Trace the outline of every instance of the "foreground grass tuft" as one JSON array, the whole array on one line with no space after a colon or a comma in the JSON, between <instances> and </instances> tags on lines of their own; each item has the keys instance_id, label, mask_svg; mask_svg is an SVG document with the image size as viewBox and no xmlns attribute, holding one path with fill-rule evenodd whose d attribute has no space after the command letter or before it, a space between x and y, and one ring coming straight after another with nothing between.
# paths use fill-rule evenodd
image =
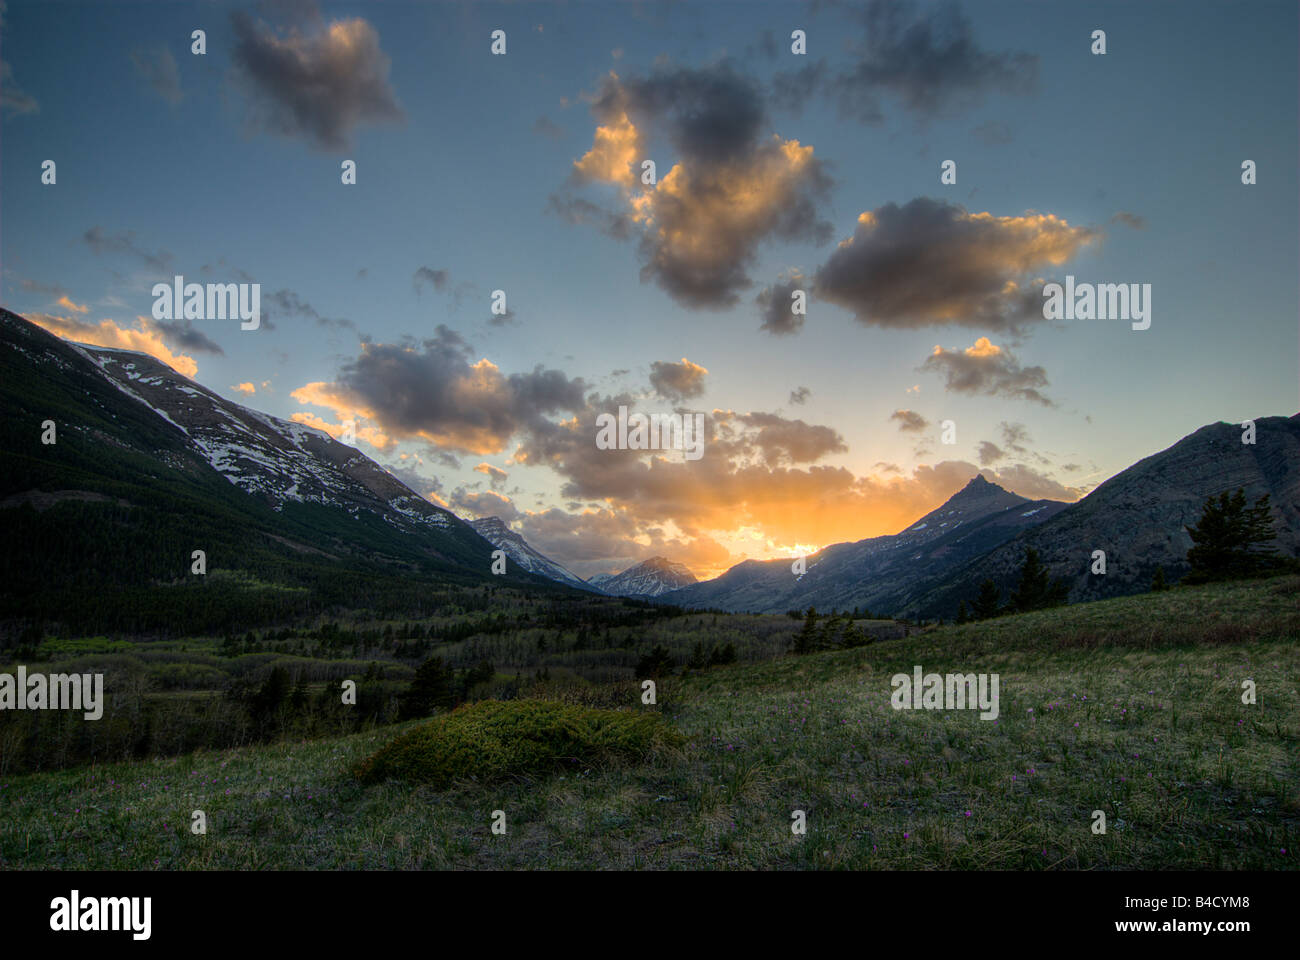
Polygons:
<instances>
[{"instance_id":1,"label":"foreground grass tuft","mask_svg":"<svg viewBox=\"0 0 1300 960\"><path fill-rule=\"evenodd\" d=\"M540 700L486 701L461 707L401 736L355 767L355 775L365 783L377 783L392 779L444 788L457 779L493 781L513 776L540 774L565 765L635 762L665 748L682 743L683 738L655 714L598 709Z\"/></svg>"}]
</instances>

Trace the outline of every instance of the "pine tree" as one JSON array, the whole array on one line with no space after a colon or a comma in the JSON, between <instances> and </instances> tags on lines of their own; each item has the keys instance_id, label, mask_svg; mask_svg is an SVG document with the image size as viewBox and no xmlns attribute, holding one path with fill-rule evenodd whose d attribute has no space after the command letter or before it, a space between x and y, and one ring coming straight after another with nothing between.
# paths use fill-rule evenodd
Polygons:
<instances>
[{"instance_id":1,"label":"pine tree","mask_svg":"<svg viewBox=\"0 0 1300 960\"><path fill-rule=\"evenodd\" d=\"M1224 491L1217 497L1207 497L1199 523L1186 529L1194 544L1186 557L1191 567L1187 582L1203 582L1247 575L1266 569L1276 561L1276 551L1268 544L1276 539L1267 493L1259 498L1252 507L1248 507L1243 487L1232 494Z\"/></svg>"},{"instance_id":2,"label":"pine tree","mask_svg":"<svg viewBox=\"0 0 1300 960\"><path fill-rule=\"evenodd\" d=\"M1158 566L1153 577L1151 588L1152 592L1159 592L1168 589L1163 566Z\"/></svg>"},{"instance_id":3,"label":"pine tree","mask_svg":"<svg viewBox=\"0 0 1300 960\"><path fill-rule=\"evenodd\" d=\"M817 614L814 606L810 606L807 611L802 629L796 636L793 647L795 653L800 654L812 652L816 646L816 638Z\"/></svg>"},{"instance_id":4,"label":"pine tree","mask_svg":"<svg viewBox=\"0 0 1300 960\"><path fill-rule=\"evenodd\" d=\"M1041 565L1037 550L1027 546L1018 586L1009 598L1011 607L1018 612L1026 612L1052 606L1064 601L1068 589L1062 581L1053 581L1047 568Z\"/></svg>"},{"instance_id":5,"label":"pine tree","mask_svg":"<svg viewBox=\"0 0 1300 960\"><path fill-rule=\"evenodd\" d=\"M989 619L998 615L1000 606L1000 591L991 579L986 579L981 585L979 594L976 599L973 606L973 619L978 620Z\"/></svg>"},{"instance_id":6,"label":"pine tree","mask_svg":"<svg viewBox=\"0 0 1300 960\"><path fill-rule=\"evenodd\" d=\"M970 622L970 617L968 613L965 601L963 599L959 605L956 621L957 624L964 624Z\"/></svg>"},{"instance_id":7,"label":"pine tree","mask_svg":"<svg viewBox=\"0 0 1300 960\"><path fill-rule=\"evenodd\" d=\"M447 709L453 705L453 672L445 664L441 657L431 657L418 666L410 686L401 697L400 719L415 719L429 716L437 709Z\"/></svg>"}]
</instances>

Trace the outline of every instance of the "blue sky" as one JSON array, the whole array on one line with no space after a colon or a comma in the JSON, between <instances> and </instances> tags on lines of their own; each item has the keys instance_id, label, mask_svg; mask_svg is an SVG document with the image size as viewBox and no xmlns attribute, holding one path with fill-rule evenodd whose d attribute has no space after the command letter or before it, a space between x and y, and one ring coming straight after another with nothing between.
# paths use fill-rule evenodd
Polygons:
<instances>
[{"instance_id":1,"label":"blue sky","mask_svg":"<svg viewBox=\"0 0 1300 960\"><path fill-rule=\"evenodd\" d=\"M11 3L0 40L5 69L0 240L4 305L72 339L158 344L191 361L196 380L262 411L337 428L346 411L360 416L360 449L463 516L501 514L541 549L587 575L664 553L707 575L748 557L779 556L898 529L950 495L977 471L1026 496L1069 499L1206 423L1297 411L1297 9L1294 4L1038 3L803 5L791 3L571 4ZM1134 332L1125 320L1046 321L931 308L930 291L955 282L957 300L990 283L1064 278L1152 285L1152 327ZM704 410L721 431L699 466L627 451L594 453L589 420L621 397L646 410ZM184 335L149 327L153 284L179 273L196 282L260 282L269 326L249 333L229 321L194 321L194 329L222 351L186 349ZM658 168L657 188L574 173L602 127L617 128L626 105L626 133ZM819 230L720 223L703 184L734 183L748 172L772 217L807 213ZM757 294L795 269L812 291L806 322L785 335L762 329ZM713 253L733 239L743 252L704 277L712 302L692 300L647 249L677 264L696 241ZM823 186L799 172L791 196L774 196L772 141L809 148ZM622 240L557 212L577 198L621 220ZM879 225L838 274L826 267L866 210ZM680 165L683 234L666 241L672 169ZM781 97L782 76L817 67L805 97ZM490 322L489 294L505 289L513 322ZM753 130L719 146L732 118L753 109ZM628 220L637 195L656 206L650 226ZM890 245L920 236L924 265ZM415 281L419 268L445 272L441 290ZM490 33L506 30L507 55L490 55ZM1062 260L1029 262L1050 238ZM789 52L793 29L807 32L807 55ZM340 163L357 162L357 185L340 184ZM1106 30L1107 54L1090 53L1092 30ZM57 185L41 185L44 159L57 161ZM957 162L957 184L939 183L943 160ZM207 54L189 52L195 28L207 31ZM939 443L939 423L956 423L957 444ZM1257 163L1258 184L1240 183L1244 159ZM854 295L852 270L880 270Z\"/></svg>"}]
</instances>

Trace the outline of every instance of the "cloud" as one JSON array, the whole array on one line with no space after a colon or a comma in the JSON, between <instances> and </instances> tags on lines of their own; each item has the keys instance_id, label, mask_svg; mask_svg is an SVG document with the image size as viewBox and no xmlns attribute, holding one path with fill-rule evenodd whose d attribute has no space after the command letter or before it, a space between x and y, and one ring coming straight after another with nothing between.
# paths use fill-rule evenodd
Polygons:
<instances>
[{"instance_id":1,"label":"cloud","mask_svg":"<svg viewBox=\"0 0 1300 960\"><path fill-rule=\"evenodd\" d=\"M560 140L565 136L565 131L547 117L543 115L538 117L534 123L532 128L534 132L549 139L556 141Z\"/></svg>"},{"instance_id":2,"label":"cloud","mask_svg":"<svg viewBox=\"0 0 1300 960\"><path fill-rule=\"evenodd\" d=\"M1084 488L1063 485L1049 476L1022 464L1012 464L997 470L986 469L980 471L986 478L1013 492L1030 499L1048 499L1073 502L1081 498L1086 492Z\"/></svg>"},{"instance_id":3,"label":"cloud","mask_svg":"<svg viewBox=\"0 0 1300 960\"><path fill-rule=\"evenodd\" d=\"M940 325L976 326L1011 333L1042 320L1041 278L1034 279L1035 270L1064 263L1100 234L1092 228L1072 227L1062 218L1030 212L1018 217L967 212L960 204L919 197L902 206L890 203L860 215L853 236L844 240L814 275L814 296L853 311L859 323L889 328L915 328Z\"/></svg>"},{"instance_id":4,"label":"cloud","mask_svg":"<svg viewBox=\"0 0 1300 960\"><path fill-rule=\"evenodd\" d=\"M169 341L182 349L200 353L206 353L224 357L224 349L218 344L200 331L193 328L189 320L183 321L152 321L152 326L156 327Z\"/></svg>"},{"instance_id":5,"label":"cloud","mask_svg":"<svg viewBox=\"0 0 1300 960\"><path fill-rule=\"evenodd\" d=\"M996 121L988 121L971 129L971 134L986 145L1003 145L1011 142L1013 138L1011 130L1007 124Z\"/></svg>"},{"instance_id":6,"label":"cloud","mask_svg":"<svg viewBox=\"0 0 1300 960\"><path fill-rule=\"evenodd\" d=\"M991 442L987 441L981 441L978 453L978 458L980 466L988 466L1004 458L1005 454L1001 449Z\"/></svg>"},{"instance_id":7,"label":"cloud","mask_svg":"<svg viewBox=\"0 0 1300 960\"><path fill-rule=\"evenodd\" d=\"M39 105L37 101L18 86L14 80L11 65L6 61L0 60L0 112L9 116L39 113Z\"/></svg>"},{"instance_id":8,"label":"cloud","mask_svg":"<svg viewBox=\"0 0 1300 960\"><path fill-rule=\"evenodd\" d=\"M900 432L921 433L929 426L929 421L920 414L908 409L898 409L891 414L889 419L898 421Z\"/></svg>"},{"instance_id":9,"label":"cloud","mask_svg":"<svg viewBox=\"0 0 1300 960\"><path fill-rule=\"evenodd\" d=\"M442 269L435 269L425 266L420 266L413 275L413 284L417 294L421 293L426 283L431 284L435 291L442 291L447 288L449 281L449 272Z\"/></svg>"},{"instance_id":10,"label":"cloud","mask_svg":"<svg viewBox=\"0 0 1300 960\"><path fill-rule=\"evenodd\" d=\"M848 449L841 435L832 428L822 425L809 424L801 419L788 419L772 413L756 412L735 416L735 420L748 427L757 428L757 433L748 441L760 452L764 462L771 465L811 463L833 453L843 453ZM726 423L726 417L717 417L721 423Z\"/></svg>"},{"instance_id":11,"label":"cloud","mask_svg":"<svg viewBox=\"0 0 1300 960\"><path fill-rule=\"evenodd\" d=\"M459 335L440 324L434 338L401 344L363 343L361 355L341 367L336 381L309 383L290 394L300 402L326 407L343 417L358 417L375 422L387 435L400 439L420 439L437 446L480 455L500 453L515 433L546 422L546 416L585 408L583 380L570 379L560 371L537 368L526 374L504 374L487 358L470 363L471 349Z\"/></svg>"},{"instance_id":12,"label":"cloud","mask_svg":"<svg viewBox=\"0 0 1300 960\"><path fill-rule=\"evenodd\" d=\"M231 386L230 389L235 392L247 395L254 395L256 392L256 386L251 382L244 382Z\"/></svg>"},{"instance_id":13,"label":"cloud","mask_svg":"<svg viewBox=\"0 0 1300 960\"><path fill-rule=\"evenodd\" d=\"M802 327L806 318L805 314L797 314L793 312L793 295L796 290L807 291L808 281L798 270L791 270L776 283L765 288L754 299L760 310L761 323L759 328L775 335L786 335L798 332Z\"/></svg>"},{"instance_id":14,"label":"cloud","mask_svg":"<svg viewBox=\"0 0 1300 960\"><path fill-rule=\"evenodd\" d=\"M1039 390L1049 385L1044 368L1040 366L1023 367L1009 350L994 344L986 337L980 337L974 345L964 350L946 350L937 344L919 369L941 373L946 377L946 389L952 392L1023 399L1048 407L1057 405Z\"/></svg>"},{"instance_id":15,"label":"cloud","mask_svg":"<svg viewBox=\"0 0 1300 960\"><path fill-rule=\"evenodd\" d=\"M161 250L154 254L139 246L135 241L135 231L126 231L112 236L106 235L102 227L95 225L84 233L83 240L96 254L122 254L139 259L152 268L159 271L168 271L173 257L168 251Z\"/></svg>"},{"instance_id":16,"label":"cloud","mask_svg":"<svg viewBox=\"0 0 1300 960\"><path fill-rule=\"evenodd\" d=\"M550 208L574 222L593 222L607 232L638 236L642 282L655 282L681 305L696 308L728 307L738 301L740 291L753 284L747 272L761 243L772 238L827 241L832 228L818 218L816 204L829 190L830 179L812 147L765 133L766 117L760 89L725 63L699 69L663 67L648 77L609 75L591 100L591 112L598 122L591 149L573 164L571 188L594 182L617 185L623 210L611 211L565 194L553 197ZM650 156L650 144L662 137L675 149L677 160L651 187L640 182L640 163Z\"/></svg>"},{"instance_id":17,"label":"cloud","mask_svg":"<svg viewBox=\"0 0 1300 960\"><path fill-rule=\"evenodd\" d=\"M1144 217L1125 211L1118 211L1110 217L1112 223L1118 223L1129 227L1136 230L1145 230L1147 223Z\"/></svg>"},{"instance_id":18,"label":"cloud","mask_svg":"<svg viewBox=\"0 0 1300 960\"><path fill-rule=\"evenodd\" d=\"M790 393L789 402L796 405L801 405L805 404L811 395L810 389L805 386L800 386Z\"/></svg>"},{"instance_id":19,"label":"cloud","mask_svg":"<svg viewBox=\"0 0 1300 960\"><path fill-rule=\"evenodd\" d=\"M279 135L302 139L321 150L336 151L347 149L358 126L402 121L405 117L389 82L390 60L380 47L378 34L368 21L360 18L335 20L326 25L316 16L300 19L281 34L272 27L240 10L231 13L235 39L233 55L235 81L247 93L250 125Z\"/></svg>"},{"instance_id":20,"label":"cloud","mask_svg":"<svg viewBox=\"0 0 1300 960\"><path fill-rule=\"evenodd\" d=\"M432 501L436 495L443 491L443 483L437 478L429 478L422 475L413 467L405 464L383 464L384 469L417 493ZM418 458L414 458L414 462L423 463Z\"/></svg>"},{"instance_id":21,"label":"cloud","mask_svg":"<svg viewBox=\"0 0 1300 960\"><path fill-rule=\"evenodd\" d=\"M90 308L86 305L79 305L73 302L68 295L63 295L58 298L56 305L70 311L80 314L87 314Z\"/></svg>"},{"instance_id":22,"label":"cloud","mask_svg":"<svg viewBox=\"0 0 1300 960\"><path fill-rule=\"evenodd\" d=\"M194 378L197 373L197 364L193 357L171 352L153 321L145 317L137 317L136 328L123 327L110 319L94 322L39 313L27 315L33 323L64 339L96 346L132 350L147 354L161 361L187 377Z\"/></svg>"},{"instance_id":23,"label":"cloud","mask_svg":"<svg viewBox=\"0 0 1300 960\"><path fill-rule=\"evenodd\" d=\"M474 467L474 471L485 474L489 479L490 485L494 488L498 488L505 483L509 476L507 471L485 462L482 462Z\"/></svg>"},{"instance_id":24,"label":"cloud","mask_svg":"<svg viewBox=\"0 0 1300 960\"><path fill-rule=\"evenodd\" d=\"M650 384L658 394L666 399L678 401L701 395L704 391L708 370L702 366L694 363L683 357L679 363L658 361L652 362L649 378Z\"/></svg>"},{"instance_id":25,"label":"cloud","mask_svg":"<svg viewBox=\"0 0 1300 960\"><path fill-rule=\"evenodd\" d=\"M521 516L520 512L509 496L492 491L475 492L459 488L450 497L448 503L456 513L476 519L492 516L498 517L509 525Z\"/></svg>"},{"instance_id":26,"label":"cloud","mask_svg":"<svg viewBox=\"0 0 1300 960\"><path fill-rule=\"evenodd\" d=\"M148 51L137 49L132 51L129 56L138 76L146 82L162 99L173 105L178 104L183 98L181 87L179 68L170 50L165 45Z\"/></svg>"},{"instance_id":27,"label":"cloud","mask_svg":"<svg viewBox=\"0 0 1300 960\"><path fill-rule=\"evenodd\" d=\"M997 53L984 50L975 38L971 23L954 3L927 9L903 0L872 0L859 15L866 32L863 40L852 47L853 64L845 69L832 70L822 62L793 73L779 74L773 85L782 102L796 108L817 91L836 99L843 114L869 124L883 122L882 98L891 97L907 110L927 118L979 105L988 94L1027 95L1037 88L1039 57L1025 52L1007 51Z\"/></svg>"},{"instance_id":28,"label":"cloud","mask_svg":"<svg viewBox=\"0 0 1300 960\"><path fill-rule=\"evenodd\" d=\"M999 426L1005 447L1010 452L1022 455L1028 453L1027 444L1032 440L1023 424L1002 421Z\"/></svg>"},{"instance_id":29,"label":"cloud","mask_svg":"<svg viewBox=\"0 0 1300 960\"><path fill-rule=\"evenodd\" d=\"M0 113L12 116L39 112L39 106L36 100L19 88L14 82L11 66L6 62L0 59ZM4 20L7 12L4 0L0 0L0 33L4 32Z\"/></svg>"},{"instance_id":30,"label":"cloud","mask_svg":"<svg viewBox=\"0 0 1300 960\"><path fill-rule=\"evenodd\" d=\"M262 323L264 327L270 319L277 316L299 317L312 320L320 326L335 328L355 328L353 322L345 318L331 318L323 316L308 302L304 300L294 291L287 289L281 289L269 294L262 294Z\"/></svg>"}]
</instances>

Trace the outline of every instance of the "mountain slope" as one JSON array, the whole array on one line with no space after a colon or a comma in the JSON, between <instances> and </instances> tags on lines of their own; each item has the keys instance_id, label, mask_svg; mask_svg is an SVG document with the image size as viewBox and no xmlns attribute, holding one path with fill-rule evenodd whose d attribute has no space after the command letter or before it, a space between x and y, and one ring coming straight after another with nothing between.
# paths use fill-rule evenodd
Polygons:
<instances>
[{"instance_id":1,"label":"mountain slope","mask_svg":"<svg viewBox=\"0 0 1300 960\"><path fill-rule=\"evenodd\" d=\"M1192 543L1185 528L1197 524L1205 498L1243 487L1251 501L1265 493L1270 494L1279 551L1295 557L1300 546L1300 416L1257 418L1255 444L1242 444L1242 426L1223 422L1204 426L1172 446L1142 460L1106 481L1084 498L1037 527L998 547L913 599L900 612L905 615L953 617L961 600L970 604L984 578L992 579L1006 597L1014 584L1027 547L1034 547L1053 575L1067 581L1072 601L1135 593L1148 589L1156 567L1162 565L1171 581L1187 572L1186 554ZM1094 550L1106 551L1106 575L1091 574Z\"/></svg>"},{"instance_id":2,"label":"mountain slope","mask_svg":"<svg viewBox=\"0 0 1300 960\"><path fill-rule=\"evenodd\" d=\"M0 480L0 499L7 543L0 557L0 618L46 618L91 629L195 629L258 615L272 618L360 602L376 606L435 596L431 581L465 586L502 581L490 575L492 546L457 517L428 503L364 456L327 436L227 401L146 355L69 344L6 310L0 312L0 451L6 467ZM209 573L201 577L191 573L192 551L205 550ZM549 584L523 570L506 577L518 583ZM57 442L42 444L43 423L54 422Z\"/></svg>"},{"instance_id":3,"label":"mountain slope","mask_svg":"<svg viewBox=\"0 0 1300 960\"><path fill-rule=\"evenodd\" d=\"M614 575L598 575L591 578L590 584L611 595L630 597L658 597L696 582L697 577L685 566L662 557L654 557Z\"/></svg>"},{"instance_id":4,"label":"mountain slope","mask_svg":"<svg viewBox=\"0 0 1300 960\"><path fill-rule=\"evenodd\" d=\"M684 606L771 613L814 606L821 610L846 610L864 606L877 612L890 613L906 605L918 590L1021 532L1024 528L1038 525L1066 507L1064 503L1047 500L1032 501L1009 492L977 475L948 501L900 533L830 546L806 558L804 574L794 572L791 560L747 561L732 568L719 578L682 589L664 599Z\"/></svg>"},{"instance_id":5,"label":"mountain slope","mask_svg":"<svg viewBox=\"0 0 1300 960\"><path fill-rule=\"evenodd\" d=\"M470 526L481 536L506 553L510 561L527 571L567 585L594 592L600 591L561 565L537 551L521 536L508 528L498 516L469 521Z\"/></svg>"}]
</instances>

